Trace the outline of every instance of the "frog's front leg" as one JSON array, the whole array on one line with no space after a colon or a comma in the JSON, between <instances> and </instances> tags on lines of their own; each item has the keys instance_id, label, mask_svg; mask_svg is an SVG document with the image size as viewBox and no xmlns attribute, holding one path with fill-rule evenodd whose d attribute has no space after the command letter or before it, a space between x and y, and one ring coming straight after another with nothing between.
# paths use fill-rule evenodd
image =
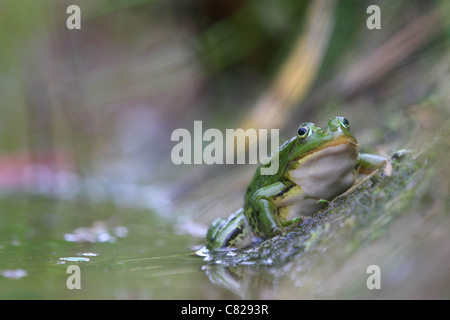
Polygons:
<instances>
[{"instance_id":1,"label":"frog's front leg","mask_svg":"<svg viewBox=\"0 0 450 320\"><path fill-rule=\"evenodd\" d=\"M359 170L359 173L365 174L369 174L375 171L385 165L387 161L388 160L383 157L379 156L365 153L360 153L357 161L357 165Z\"/></svg>"},{"instance_id":2,"label":"frog's front leg","mask_svg":"<svg viewBox=\"0 0 450 320\"><path fill-rule=\"evenodd\" d=\"M253 195L251 205L245 212L246 217L255 236L260 237L272 237L279 234L285 234L285 229L280 222L278 214L278 208L273 200L278 195L284 192L288 186L281 182L277 182L260 189Z\"/></svg>"},{"instance_id":3,"label":"frog's front leg","mask_svg":"<svg viewBox=\"0 0 450 320\"><path fill-rule=\"evenodd\" d=\"M360 153L357 162L355 169L355 176L362 173L364 177L356 179L355 183L348 190L342 194L337 196L335 199L337 198L346 196L351 193L355 190L368 179L370 179L373 175L377 173L379 169L380 169L388 163L387 160L383 157L365 153Z\"/></svg>"}]
</instances>

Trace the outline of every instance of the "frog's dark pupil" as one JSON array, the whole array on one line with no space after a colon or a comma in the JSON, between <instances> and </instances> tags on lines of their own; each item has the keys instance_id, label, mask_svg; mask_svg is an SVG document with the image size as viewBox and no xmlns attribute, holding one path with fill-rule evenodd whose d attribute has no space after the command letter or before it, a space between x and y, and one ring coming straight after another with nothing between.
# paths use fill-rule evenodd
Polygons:
<instances>
[{"instance_id":1,"label":"frog's dark pupil","mask_svg":"<svg viewBox=\"0 0 450 320\"><path fill-rule=\"evenodd\" d=\"M349 126L349 122L348 119L344 118L343 117L342 123L346 126L348 127Z\"/></svg>"},{"instance_id":2,"label":"frog's dark pupil","mask_svg":"<svg viewBox=\"0 0 450 320\"><path fill-rule=\"evenodd\" d=\"M302 128L299 128L298 132L299 136L305 136L303 135L307 134L308 130L304 127L300 127Z\"/></svg>"}]
</instances>

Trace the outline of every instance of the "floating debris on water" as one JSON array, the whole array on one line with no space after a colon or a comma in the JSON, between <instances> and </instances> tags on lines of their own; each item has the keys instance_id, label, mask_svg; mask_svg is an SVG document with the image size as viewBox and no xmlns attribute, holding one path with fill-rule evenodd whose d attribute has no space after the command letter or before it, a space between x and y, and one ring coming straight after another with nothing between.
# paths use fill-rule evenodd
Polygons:
<instances>
[{"instance_id":1,"label":"floating debris on water","mask_svg":"<svg viewBox=\"0 0 450 320\"><path fill-rule=\"evenodd\" d=\"M62 257L58 259L61 261L64 261L60 263L65 263L66 261L71 262L87 262L91 260L89 258L81 257Z\"/></svg>"},{"instance_id":2,"label":"floating debris on water","mask_svg":"<svg viewBox=\"0 0 450 320\"><path fill-rule=\"evenodd\" d=\"M89 256L93 257L94 256L98 256L99 254L97 253L87 252L85 253L81 253L82 256Z\"/></svg>"},{"instance_id":3,"label":"floating debris on water","mask_svg":"<svg viewBox=\"0 0 450 320\"><path fill-rule=\"evenodd\" d=\"M64 240L71 242L89 242L93 243L100 242L108 242L113 243L119 238L125 238L128 234L128 229L123 226L117 226L108 230L107 224L102 221L98 221L93 223L92 227L82 227L75 229L72 233L68 233L64 235Z\"/></svg>"},{"instance_id":4,"label":"floating debris on water","mask_svg":"<svg viewBox=\"0 0 450 320\"><path fill-rule=\"evenodd\" d=\"M28 275L27 271L23 269L7 269L9 270L5 270L1 273L5 278L14 279L19 279Z\"/></svg>"},{"instance_id":5,"label":"floating debris on water","mask_svg":"<svg viewBox=\"0 0 450 320\"><path fill-rule=\"evenodd\" d=\"M87 262L91 261L91 259L87 257L95 257L100 255L98 253L90 252L84 252L82 253L78 253L78 256L74 256L64 257L59 258L57 264L64 264L67 262Z\"/></svg>"}]
</instances>

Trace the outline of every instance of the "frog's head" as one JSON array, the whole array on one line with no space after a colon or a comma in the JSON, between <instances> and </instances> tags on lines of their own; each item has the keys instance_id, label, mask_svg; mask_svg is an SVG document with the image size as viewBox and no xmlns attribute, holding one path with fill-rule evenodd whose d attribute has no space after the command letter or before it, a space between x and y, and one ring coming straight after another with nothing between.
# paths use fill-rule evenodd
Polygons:
<instances>
[{"instance_id":1,"label":"frog's head","mask_svg":"<svg viewBox=\"0 0 450 320\"><path fill-rule=\"evenodd\" d=\"M304 123L299 126L295 143L289 158L288 171L288 177L303 189L308 196L323 199L329 199L338 194L343 192L353 184L355 177L355 168L358 156L357 150L359 146L356 139L350 132L350 123L345 117L332 117L325 128L321 128L312 123Z\"/></svg>"},{"instance_id":2,"label":"frog's head","mask_svg":"<svg viewBox=\"0 0 450 320\"><path fill-rule=\"evenodd\" d=\"M304 123L300 125L297 131L297 140L295 146L294 151L291 155L292 160L297 160L308 155L329 147L344 144L352 148L357 148L358 146L356 139L350 132L350 123L345 117L334 117L329 120L327 127L321 128L312 123Z\"/></svg>"}]
</instances>

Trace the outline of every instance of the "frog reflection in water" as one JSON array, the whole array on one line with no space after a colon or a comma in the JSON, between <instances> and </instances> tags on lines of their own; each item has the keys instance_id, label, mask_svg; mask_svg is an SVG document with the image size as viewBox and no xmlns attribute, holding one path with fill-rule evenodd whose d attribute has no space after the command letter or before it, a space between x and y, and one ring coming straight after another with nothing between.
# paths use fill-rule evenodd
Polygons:
<instances>
[{"instance_id":1,"label":"frog reflection in water","mask_svg":"<svg viewBox=\"0 0 450 320\"><path fill-rule=\"evenodd\" d=\"M355 137L351 134L349 121L343 117L332 117L325 128L321 128L312 123L304 123L299 126L296 136L285 142L278 151L279 161L279 171L273 175L261 175L261 168L271 166L270 161L258 167L252 181L247 189L244 200L244 206L233 214L226 220L222 218L216 219L209 228L207 234L207 249L212 250L229 250L247 247L264 239L286 233L286 228L301 218L312 214L324 206L334 198L348 190L355 182L358 173L371 173L385 164L386 159L378 156L358 152L359 146Z\"/></svg>"}]
</instances>

